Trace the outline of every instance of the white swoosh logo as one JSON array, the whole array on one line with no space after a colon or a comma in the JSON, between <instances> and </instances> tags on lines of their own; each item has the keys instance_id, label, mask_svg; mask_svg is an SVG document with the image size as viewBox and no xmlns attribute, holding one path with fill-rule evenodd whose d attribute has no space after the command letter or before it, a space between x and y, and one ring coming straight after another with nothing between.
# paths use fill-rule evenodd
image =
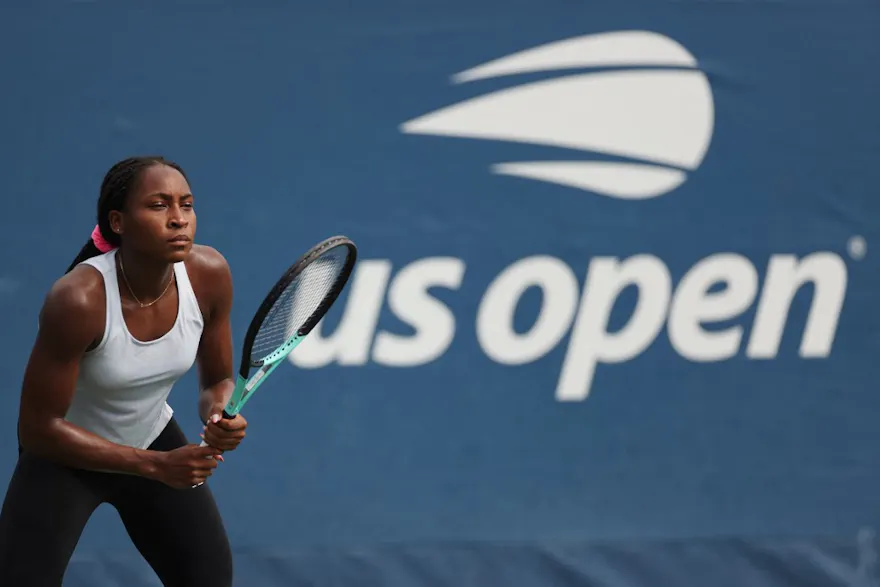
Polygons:
<instances>
[{"instance_id":1,"label":"white swoosh logo","mask_svg":"<svg viewBox=\"0 0 880 587\"><path fill-rule=\"evenodd\" d=\"M698 168L708 149L714 126L714 108L710 84L700 70L641 70L582 73L508 88L456 104L406 122L400 128L405 133L495 140L544 145L629 158L637 162L547 161L501 163L492 167L495 173L556 183L616 198L639 199L660 196L685 182L688 171ZM469 81L502 75L597 65L669 65L692 68L697 61L678 43L655 33L630 31L582 37L558 42L496 60L456 75L455 81Z\"/></svg>"}]
</instances>

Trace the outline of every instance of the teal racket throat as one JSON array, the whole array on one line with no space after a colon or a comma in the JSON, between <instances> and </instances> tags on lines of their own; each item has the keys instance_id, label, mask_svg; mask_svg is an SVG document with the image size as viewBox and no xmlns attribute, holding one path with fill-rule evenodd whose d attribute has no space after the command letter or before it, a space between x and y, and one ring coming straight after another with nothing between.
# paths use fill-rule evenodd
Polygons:
<instances>
[{"instance_id":1,"label":"teal racket throat","mask_svg":"<svg viewBox=\"0 0 880 587\"><path fill-rule=\"evenodd\" d=\"M270 357L264 363L250 378L246 378L239 374L237 378L234 390L224 409L223 418L232 419L238 413L271 373L278 367L305 337L297 335Z\"/></svg>"}]
</instances>

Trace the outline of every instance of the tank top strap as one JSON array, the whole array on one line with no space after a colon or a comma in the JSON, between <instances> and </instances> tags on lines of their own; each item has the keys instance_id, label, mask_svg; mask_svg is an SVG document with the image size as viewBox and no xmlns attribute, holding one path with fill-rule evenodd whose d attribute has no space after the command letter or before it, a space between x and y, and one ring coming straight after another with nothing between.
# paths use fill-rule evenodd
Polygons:
<instances>
[{"instance_id":1,"label":"tank top strap","mask_svg":"<svg viewBox=\"0 0 880 587\"><path fill-rule=\"evenodd\" d=\"M116 264L116 248L106 253L87 259L82 263L92 266L101 273L104 281L105 299L105 319L104 336L96 349L103 347L104 343L111 334L123 325L119 322L123 319L121 297L119 289L118 274Z\"/></svg>"},{"instance_id":2,"label":"tank top strap","mask_svg":"<svg viewBox=\"0 0 880 587\"><path fill-rule=\"evenodd\" d=\"M122 320L122 306L116 259L117 248L113 250L105 254L105 260L106 268L104 272L105 284L105 296L107 301L108 325L117 326L116 320ZM110 321L112 316L112 324Z\"/></svg>"},{"instance_id":3,"label":"tank top strap","mask_svg":"<svg viewBox=\"0 0 880 587\"><path fill-rule=\"evenodd\" d=\"M187 272L186 267L184 262L179 262L174 264L174 268L177 284L179 301L181 308L183 314L196 319L198 321L202 322L202 312Z\"/></svg>"}]
</instances>

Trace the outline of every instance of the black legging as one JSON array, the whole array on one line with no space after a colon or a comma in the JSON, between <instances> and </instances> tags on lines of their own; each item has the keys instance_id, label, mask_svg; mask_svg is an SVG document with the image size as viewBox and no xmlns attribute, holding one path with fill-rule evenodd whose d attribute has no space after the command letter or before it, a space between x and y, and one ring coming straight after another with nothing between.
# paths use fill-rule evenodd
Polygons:
<instances>
[{"instance_id":1,"label":"black legging","mask_svg":"<svg viewBox=\"0 0 880 587\"><path fill-rule=\"evenodd\" d=\"M102 503L109 503L116 508L131 539L166 587L232 587L232 559L227 536L212 495L206 484L194 489L174 489L159 482L132 475L94 472L68 468L23 452L19 457L0 515L0 584L18 587L60 587L67 566L83 530L93 511ZM173 419L149 449L167 451L186 444L186 437Z\"/></svg>"}]
</instances>

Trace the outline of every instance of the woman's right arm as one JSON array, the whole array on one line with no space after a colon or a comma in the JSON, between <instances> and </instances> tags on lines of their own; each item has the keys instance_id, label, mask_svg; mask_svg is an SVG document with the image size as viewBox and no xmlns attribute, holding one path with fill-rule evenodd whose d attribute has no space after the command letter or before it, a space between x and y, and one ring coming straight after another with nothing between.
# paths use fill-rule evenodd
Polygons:
<instances>
[{"instance_id":1,"label":"woman's right arm","mask_svg":"<svg viewBox=\"0 0 880 587\"><path fill-rule=\"evenodd\" d=\"M24 376L19 417L19 437L23 448L28 452L73 468L122 472L165 481L168 454L115 444L64 420L72 400L81 358L90 345L102 334L104 326L103 279L89 268L78 268L58 280L46 297L40 316L40 326Z\"/></svg>"},{"instance_id":2,"label":"woman's right arm","mask_svg":"<svg viewBox=\"0 0 880 587\"><path fill-rule=\"evenodd\" d=\"M73 398L80 360L87 349L103 330L103 293L95 287L102 277L88 274L93 270L83 268L72 271L57 281L48 294L41 309L39 330L24 374L19 417L19 437L23 448L28 452L74 468L109 470L147 476L154 475L156 464L148 452L115 444L70 423L64 419Z\"/></svg>"}]
</instances>

